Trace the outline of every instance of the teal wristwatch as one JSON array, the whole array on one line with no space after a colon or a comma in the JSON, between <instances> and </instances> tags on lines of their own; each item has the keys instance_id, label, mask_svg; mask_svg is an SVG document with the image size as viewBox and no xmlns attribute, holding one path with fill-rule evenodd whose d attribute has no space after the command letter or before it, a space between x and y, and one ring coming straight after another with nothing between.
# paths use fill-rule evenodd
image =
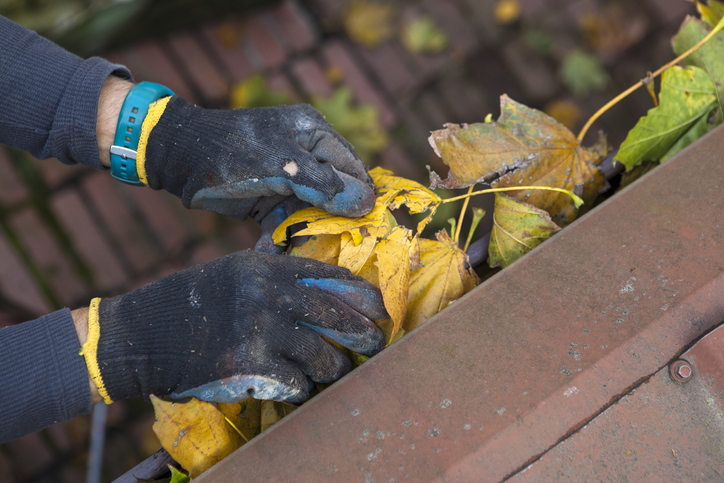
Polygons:
<instances>
[{"instance_id":1,"label":"teal wristwatch","mask_svg":"<svg viewBox=\"0 0 724 483\"><path fill-rule=\"evenodd\" d=\"M161 98L174 95L173 91L162 85L150 82L140 82L132 87L125 99L119 116L113 144L110 149L111 174L114 178L131 185L140 186L144 185L139 179L136 162L137 151L143 122L147 115L150 104Z\"/></svg>"}]
</instances>

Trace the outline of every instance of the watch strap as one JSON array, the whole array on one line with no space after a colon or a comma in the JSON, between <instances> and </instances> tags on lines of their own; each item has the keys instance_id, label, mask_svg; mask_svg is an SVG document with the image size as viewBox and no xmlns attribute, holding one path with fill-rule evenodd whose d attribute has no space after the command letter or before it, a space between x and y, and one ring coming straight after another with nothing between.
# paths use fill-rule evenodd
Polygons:
<instances>
[{"instance_id":1,"label":"watch strap","mask_svg":"<svg viewBox=\"0 0 724 483\"><path fill-rule=\"evenodd\" d=\"M118 120L113 144L110 149L111 175L115 178L128 184L139 186L145 185L139 178L136 158L142 125L147 115L150 104L161 98L174 95L173 91L160 84L149 82L141 82L133 86L125 98Z\"/></svg>"}]
</instances>

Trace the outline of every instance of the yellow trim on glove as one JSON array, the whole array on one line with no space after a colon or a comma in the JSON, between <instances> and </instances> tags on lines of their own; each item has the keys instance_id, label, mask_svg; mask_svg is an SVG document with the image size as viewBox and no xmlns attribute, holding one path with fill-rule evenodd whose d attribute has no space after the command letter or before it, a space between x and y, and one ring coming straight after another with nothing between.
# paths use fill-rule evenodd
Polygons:
<instances>
[{"instance_id":1,"label":"yellow trim on glove","mask_svg":"<svg viewBox=\"0 0 724 483\"><path fill-rule=\"evenodd\" d=\"M171 97L165 97L153 103L149 107L148 113L145 118L141 128L141 133L137 150L136 159L136 167L139 180L143 183L148 186L145 165L146 160L145 155L147 145L150 134L152 130L157 124L163 113Z\"/></svg>"},{"instance_id":2,"label":"yellow trim on glove","mask_svg":"<svg viewBox=\"0 0 724 483\"><path fill-rule=\"evenodd\" d=\"M106 390L97 358L98 344L100 336L99 313L99 305L102 298L94 298L90 304L88 315L88 335L86 343L83 344L81 354L84 356L88 370L92 379L96 385L99 393L105 403L110 404L113 402Z\"/></svg>"}]
</instances>

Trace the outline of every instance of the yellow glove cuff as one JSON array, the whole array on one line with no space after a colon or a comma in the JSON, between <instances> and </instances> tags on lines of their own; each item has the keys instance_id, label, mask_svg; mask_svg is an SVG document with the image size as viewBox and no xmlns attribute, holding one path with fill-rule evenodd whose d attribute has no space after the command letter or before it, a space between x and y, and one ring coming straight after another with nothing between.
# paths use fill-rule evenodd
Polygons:
<instances>
[{"instance_id":1,"label":"yellow glove cuff","mask_svg":"<svg viewBox=\"0 0 724 483\"><path fill-rule=\"evenodd\" d=\"M165 97L153 103L149 107L148 113L142 125L141 130L136 157L136 166L139 180L148 187L148 183L145 166L145 153L151 131L156 126L162 115L171 97Z\"/></svg>"},{"instance_id":2,"label":"yellow glove cuff","mask_svg":"<svg viewBox=\"0 0 724 483\"><path fill-rule=\"evenodd\" d=\"M109 396L105 387L97 358L98 344L100 336L99 313L99 305L102 298L94 298L90 304L88 316L88 335L86 343L82 345L81 355L84 356L89 373L97 388L99 393L106 404L111 404L113 401Z\"/></svg>"}]
</instances>

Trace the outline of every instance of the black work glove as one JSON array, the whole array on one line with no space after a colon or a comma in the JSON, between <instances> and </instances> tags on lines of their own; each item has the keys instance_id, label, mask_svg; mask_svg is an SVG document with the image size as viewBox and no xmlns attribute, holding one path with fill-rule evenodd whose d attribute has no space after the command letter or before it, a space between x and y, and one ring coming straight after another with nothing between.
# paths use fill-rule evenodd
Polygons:
<instances>
[{"instance_id":1,"label":"black work glove","mask_svg":"<svg viewBox=\"0 0 724 483\"><path fill-rule=\"evenodd\" d=\"M90 373L106 402L141 395L169 395L173 398L193 396L205 401L234 402L249 397L298 402L308 398L308 378L317 382L332 382L351 370L346 356L323 340L322 335L364 355L373 355L384 347L384 335L371 319L387 318L380 292L368 282L344 269L309 259L244 251L235 253L169 276L122 296L108 299L93 299L89 314L89 336L83 350Z\"/></svg>"},{"instance_id":2,"label":"black work glove","mask_svg":"<svg viewBox=\"0 0 724 483\"><path fill-rule=\"evenodd\" d=\"M233 110L209 110L191 105L180 97L174 96L152 106L142 129L150 131L143 147L139 146L140 157L144 160L146 183L154 189L164 189L180 197L187 208L199 208L242 219L250 215L260 220L283 199L291 195L334 214L346 216L362 216L373 208L375 201L372 183L365 166L349 143L332 128L318 111L309 105Z\"/></svg>"}]
</instances>

